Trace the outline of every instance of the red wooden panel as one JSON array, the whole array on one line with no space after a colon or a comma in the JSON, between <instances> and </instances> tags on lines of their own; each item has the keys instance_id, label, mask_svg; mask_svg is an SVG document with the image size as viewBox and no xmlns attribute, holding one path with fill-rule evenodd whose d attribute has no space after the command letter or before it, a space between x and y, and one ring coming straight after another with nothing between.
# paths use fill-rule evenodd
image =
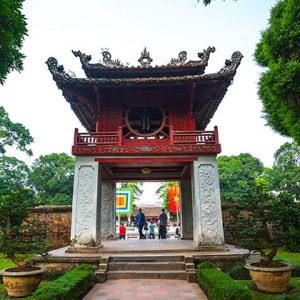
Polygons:
<instances>
[{"instance_id":1,"label":"red wooden panel","mask_svg":"<svg viewBox=\"0 0 300 300\"><path fill-rule=\"evenodd\" d=\"M116 162L121 163L133 163L131 162L138 163L145 163L152 162L150 163L163 162L192 162L197 160L197 157L177 157L169 158L171 157L167 158L95 158L95 161L99 162L116 163Z\"/></svg>"},{"instance_id":2,"label":"red wooden panel","mask_svg":"<svg viewBox=\"0 0 300 300\"><path fill-rule=\"evenodd\" d=\"M188 99L182 98L185 96L183 95L178 95L172 99L169 100L170 125L173 126L174 131L184 131L193 130L193 128L189 128L194 124L191 121L191 117L189 109L189 103Z\"/></svg>"}]
</instances>

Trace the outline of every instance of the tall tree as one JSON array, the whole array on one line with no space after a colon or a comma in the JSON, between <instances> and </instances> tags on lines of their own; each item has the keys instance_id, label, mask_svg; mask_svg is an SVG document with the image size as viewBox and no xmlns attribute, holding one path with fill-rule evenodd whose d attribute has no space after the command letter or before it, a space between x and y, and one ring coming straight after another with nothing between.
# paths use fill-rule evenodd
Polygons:
<instances>
[{"instance_id":1,"label":"tall tree","mask_svg":"<svg viewBox=\"0 0 300 300\"><path fill-rule=\"evenodd\" d=\"M268 69L262 74L259 83L259 95L263 103L265 116L268 124L275 130L281 134L287 136L292 137L300 144L300 48L299 44L300 30L300 7L299 0L284 0L279 2L272 10L268 28L262 34L260 43L257 46L255 53L255 58L259 65Z\"/></svg>"},{"instance_id":2,"label":"tall tree","mask_svg":"<svg viewBox=\"0 0 300 300\"><path fill-rule=\"evenodd\" d=\"M32 172L30 178L31 183L36 193L36 197L40 202L40 204L58 205L63 204L72 204L72 198L74 174L75 161L74 158L64 153L57 154L57 153L41 156L35 160L32 166Z\"/></svg>"},{"instance_id":3,"label":"tall tree","mask_svg":"<svg viewBox=\"0 0 300 300\"><path fill-rule=\"evenodd\" d=\"M14 157L0 156L0 219L3 220L4 216L14 215L15 217L10 220L12 226L22 221L27 213L24 209L24 206L29 207L27 206L34 205L32 198L33 195L29 187L29 176L30 170L24 162L19 160Z\"/></svg>"},{"instance_id":4,"label":"tall tree","mask_svg":"<svg viewBox=\"0 0 300 300\"><path fill-rule=\"evenodd\" d=\"M21 11L23 2L25 0L1 0L0 3L0 55L1 59L0 68L0 84L4 84L5 79L6 79L9 72L15 70L20 72L23 68L23 60L25 56L20 52L24 39L27 33L25 18Z\"/></svg>"},{"instance_id":5,"label":"tall tree","mask_svg":"<svg viewBox=\"0 0 300 300\"><path fill-rule=\"evenodd\" d=\"M223 203L244 201L250 198L253 198L256 192L256 187L255 179L261 176L263 169L263 165L260 160L247 153L243 153L237 156L221 156L217 158L218 164L220 185L221 195L221 199Z\"/></svg>"},{"instance_id":6,"label":"tall tree","mask_svg":"<svg viewBox=\"0 0 300 300\"><path fill-rule=\"evenodd\" d=\"M28 129L27 129L21 124L12 122L4 108L0 105L0 155L5 154L7 146L16 146L16 148L28 154L28 155L32 155L32 151L28 147L33 141L33 139ZM1 50L1 43L0 45L0 52Z\"/></svg>"},{"instance_id":7,"label":"tall tree","mask_svg":"<svg viewBox=\"0 0 300 300\"><path fill-rule=\"evenodd\" d=\"M291 194L295 199L300 200L300 146L295 143L285 143L278 149L274 155L275 160L273 168L274 172L278 178L278 184L274 188L278 191L282 191L284 190Z\"/></svg>"}]
</instances>

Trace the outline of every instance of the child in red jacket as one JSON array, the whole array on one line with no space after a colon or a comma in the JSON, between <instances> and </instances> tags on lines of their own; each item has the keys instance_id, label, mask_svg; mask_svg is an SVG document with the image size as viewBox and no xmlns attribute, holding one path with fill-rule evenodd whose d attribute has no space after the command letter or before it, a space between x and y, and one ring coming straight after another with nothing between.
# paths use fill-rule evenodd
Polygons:
<instances>
[{"instance_id":1,"label":"child in red jacket","mask_svg":"<svg viewBox=\"0 0 300 300\"><path fill-rule=\"evenodd\" d=\"M119 239L124 239L125 241L126 231L126 226L125 228L124 223L121 223L121 226L119 228Z\"/></svg>"}]
</instances>

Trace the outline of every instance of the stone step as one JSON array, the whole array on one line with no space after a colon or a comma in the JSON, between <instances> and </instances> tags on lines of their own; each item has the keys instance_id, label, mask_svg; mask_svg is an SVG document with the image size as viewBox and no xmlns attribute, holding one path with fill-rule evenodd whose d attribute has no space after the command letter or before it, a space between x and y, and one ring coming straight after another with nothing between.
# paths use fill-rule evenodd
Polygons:
<instances>
[{"instance_id":1,"label":"stone step","mask_svg":"<svg viewBox=\"0 0 300 300\"><path fill-rule=\"evenodd\" d=\"M187 280L187 275L185 271L170 271L172 270L166 271L132 271L126 270L124 271L108 271L107 274L107 279L172 279L183 280Z\"/></svg>"},{"instance_id":2,"label":"stone step","mask_svg":"<svg viewBox=\"0 0 300 300\"><path fill-rule=\"evenodd\" d=\"M176 261L179 262L183 262L184 260L184 256L176 255L131 255L129 256L111 256L109 260L109 262L172 262Z\"/></svg>"},{"instance_id":3,"label":"stone step","mask_svg":"<svg viewBox=\"0 0 300 300\"><path fill-rule=\"evenodd\" d=\"M110 262L108 266L108 270L110 271L125 270L138 270L143 271L141 270L152 271L157 271L178 270L185 270L185 262L172 261L170 262Z\"/></svg>"}]
</instances>

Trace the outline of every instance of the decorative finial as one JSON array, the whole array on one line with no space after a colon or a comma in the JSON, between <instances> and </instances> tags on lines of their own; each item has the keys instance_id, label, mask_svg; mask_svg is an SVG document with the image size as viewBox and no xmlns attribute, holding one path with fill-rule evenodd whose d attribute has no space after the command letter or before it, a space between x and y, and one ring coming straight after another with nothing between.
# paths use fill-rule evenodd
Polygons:
<instances>
[{"instance_id":1,"label":"decorative finial","mask_svg":"<svg viewBox=\"0 0 300 300\"><path fill-rule=\"evenodd\" d=\"M152 61L153 61L151 57L150 58L150 54L148 50L147 52L146 46L142 52L141 51L141 56L138 60L138 61L141 65L143 67L149 67Z\"/></svg>"},{"instance_id":2,"label":"decorative finial","mask_svg":"<svg viewBox=\"0 0 300 300\"><path fill-rule=\"evenodd\" d=\"M170 62L171 65L183 65L185 62L187 58L187 53L186 51L182 51L178 54L178 58L172 58Z\"/></svg>"}]
</instances>

